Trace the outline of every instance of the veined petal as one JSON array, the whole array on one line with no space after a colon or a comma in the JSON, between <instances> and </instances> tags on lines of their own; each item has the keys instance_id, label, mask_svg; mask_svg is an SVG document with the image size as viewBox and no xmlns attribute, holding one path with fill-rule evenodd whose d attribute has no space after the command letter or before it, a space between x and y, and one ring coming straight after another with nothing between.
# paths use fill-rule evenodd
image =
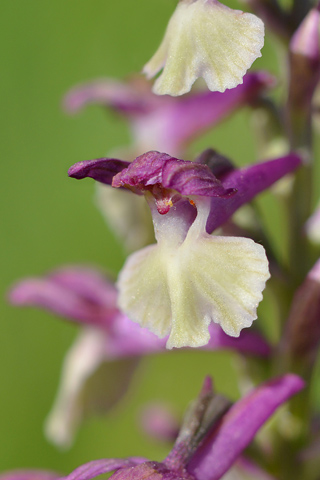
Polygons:
<instances>
[{"instance_id":1,"label":"veined petal","mask_svg":"<svg viewBox=\"0 0 320 480\"><path fill-rule=\"evenodd\" d=\"M199 163L181 160L173 157L167 154L154 151L150 151L138 157L127 167L114 176L112 182L112 186L117 188L122 187L131 188L135 193L144 192L151 187L158 184L167 189L175 190L185 196L195 195L213 197L220 197L225 198L235 194L236 190L232 188L225 189L219 180L215 177L207 166ZM101 166L98 159L96 162L99 169L108 168L108 163L103 158Z\"/></svg>"},{"instance_id":2,"label":"veined petal","mask_svg":"<svg viewBox=\"0 0 320 480\"><path fill-rule=\"evenodd\" d=\"M162 338L169 334L170 326L171 313L168 288L160 250L157 245L152 245L141 250L131 255L127 260L121 272L118 280L119 294L118 304L123 311L129 312L129 318L143 326Z\"/></svg>"},{"instance_id":3,"label":"veined petal","mask_svg":"<svg viewBox=\"0 0 320 480\"><path fill-rule=\"evenodd\" d=\"M177 7L170 20L163 40L158 50L143 69L149 79L154 76L163 68L162 75L155 81L154 92L158 94L181 95L188 92L196 79L200 77L204 78L210 90L223 92L240 84L244 75L255 59L261 56L260 51L264 42L264 26L262 21L254 15L231 9L223 5L216 0L183 0L178 3Z\"/></svg>"},{"instance_id":4,"label":"veined petal","mask_svg":"<svg viewBox=\"0 0 320 480\"><path fill-rule=\"evenodd\" d=\"M196 347L206 345L210 338L208 327L212 320L220 325L228 335L239 336L241 329L250 326L256 317L256 309L262 298L262 291L269 276L268 263L263 247L246 238L220 237L213 237L201 231L197 223L204 220L197 218L184 240L183 227L179 243L179 225L172 223L172 227L176 229L176 238L158 236L158 245L148 247L130 256L118 279L119 295L119 306L132 320L139 323L161 337L170 333L166 348L189 346Z\"/></svg>"}]
</instances>

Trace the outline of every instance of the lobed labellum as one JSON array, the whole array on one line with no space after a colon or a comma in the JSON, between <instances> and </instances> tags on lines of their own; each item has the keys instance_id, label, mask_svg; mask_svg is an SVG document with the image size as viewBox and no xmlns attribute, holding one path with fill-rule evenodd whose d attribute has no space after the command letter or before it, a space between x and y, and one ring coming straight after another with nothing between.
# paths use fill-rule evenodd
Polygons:
<instances>
[{"instance_id":1,"label":"lobed labellum","mask_svg":"<svg viewBox=\"0 0 320 480\"><path fill-rule=\"evenodd\" d=\"M148 78L152 78L163 68L163 72L156 81L153 89L154 93L161 95L168 94L174 96L185 94L189 91L197 78L204 78L210 90L223 92L227 89L231 89L244 82L243 78L247 70L257 58L261 56L260 51L264 43L264 24L259 18L252 14L228 8L216 0L180 0L170 20L163 40L158 50L143 69Z\"/></svg>"},{"instance_id":2,"label":"lobed labellum","mask_svg":"<svg viewBox=\"0 0 320 480\"><path fill-rule=\"evenodd\" d=\"M179 208L172 208L164 215L159 214L150 195L148 199L152 212L155 231L158 244L149 246L130 256L120 274L118 281L120 308L133 320L162 338L169 334L167 348L190 346L195 347L206 345L210 338L208 327L211 321L218 323L228 335L238 337L242 328L252 325L253 320L257 318L256 309L262 298L262 291L269 276L268 263L263 247L246 238L216 237L206 234L205 227L210 205L210 200L197 198L197 216L191 227L179 213Z\"/></svg>"}]
</instances>

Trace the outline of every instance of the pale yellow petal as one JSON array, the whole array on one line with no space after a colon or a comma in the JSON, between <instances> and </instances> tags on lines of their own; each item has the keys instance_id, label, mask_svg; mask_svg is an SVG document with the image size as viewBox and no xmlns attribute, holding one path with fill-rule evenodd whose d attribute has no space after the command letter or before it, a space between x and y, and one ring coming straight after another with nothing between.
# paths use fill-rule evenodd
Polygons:
<instances>
[{"instance_id":1,"label":"pale yellow petal","mask_svg":"<svg viewBox=\"0 0 320 480\"><path fill-rule=\"evenodd\" d=\"M196 239L191 233L180 246L171 249L170 244L148 247L131 256L122 270L118 284L120 292L120 308L124 310L130 318L160 336L170 333L166 348L189 346L197 347L207 344L209 340L208 326L211 320L220 324L224 331L231 336L238 336L242 328L250 326L257 317L256 310L262 298L262 291L269 276L268 263L263 247L246 238L222 237L213 237L204 233Z\"/></svg>"},{"instance_id":2,"label":"pale yellow petal","mask_svg":"<svg viewBox=\"0 0 320 480\"><path fill-rule=\"evenodd\" d=\"M163 69L162 73L155 83L153 92L160 94L181 95L189 91L196 79L200 77L204 78L210 90L223 92L240 84L244 75L255 59L261 56L260 51L264 42L264 26L262 21L254 15L231 9L223 5L216 0L181 0L178 5L170 20L163 40L158 50L144 68L144 72L150 78Z\"/></svg>"},{"instance_id":3,"label":"pale yellow petal","mask_svg":"<svg viewBox=\"0 0 320 480\"><path fill-rule=\"evenodd\" d=\"M127 260L119 276L117 284L119 291L118 303L120 308L128 315L130 319L147 328L161 338L167 335L170 331L171 315L171 311L169 298L165 264L161 250L157 245L152 245L141 250L131 255Z\"/></svg>"}]
</instances>

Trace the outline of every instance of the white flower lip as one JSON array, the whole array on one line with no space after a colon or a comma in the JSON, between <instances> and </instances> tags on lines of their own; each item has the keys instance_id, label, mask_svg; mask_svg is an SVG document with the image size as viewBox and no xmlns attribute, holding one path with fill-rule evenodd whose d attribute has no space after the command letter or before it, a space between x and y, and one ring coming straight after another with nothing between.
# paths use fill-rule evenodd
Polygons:
<instances>
[{"instance_id":1,"label":"white flower lip","mask_svg":"<svg viewBox=\"0 0 320 480\"><path fill-rule=\"evenodd\" d=\"M264 43L264 24L259 18L252 14L228 8L216 0L180 0L169 22L163 41L155 54L142 70L148 78L153 78L163 67L163 71L156 81L153 88L154 93L161 95L167 94L177 96L189 92L196 79L202 77L206 82L210 90L223 92L227 89L232 89L243 82L243 77L248 69L257 58L261 56L260 51Z\"/></svg>"},{"instance_id":2,"label":"white flower lip","mask_svg":"<svg viewBox=\"0 0 320 480\"><path fill-rule=\"evenodd\" d=\"M198 347L208 344L210 337L208 328L211 321L217 322L228 335L238 337L242 328L250 326L257 317L256 311L259 303L262 299L262 291L269 276L268 261L263 247L247 238L225 237L216 237L208 235L204 230L208 213L208 206L197 206L198 212L197 218L187 232L183 223L176 218L174 209L162 216L153 210L153 217L158 244L147 247L129 257L118 279L119 297L119 305L129 318L162 338L169 334L166 348L181 347Z\"/></svg>"}]
</instances>

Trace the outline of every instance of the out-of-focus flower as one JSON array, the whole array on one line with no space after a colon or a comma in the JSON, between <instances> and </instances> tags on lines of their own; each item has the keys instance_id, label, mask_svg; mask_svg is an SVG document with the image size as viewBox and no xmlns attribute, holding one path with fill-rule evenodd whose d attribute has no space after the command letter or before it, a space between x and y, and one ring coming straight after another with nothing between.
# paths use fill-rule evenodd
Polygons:
<instances>
[{"instance_id":1,"label":"out-of-focus flower","mask_svg":"<svg viewBox=\"0 0 320 480\"><path fill-rule=\"evenodd\" d=\"M170 406L164 403L155 402L147 405L144 405L139 416L139 426L148 436L159 441L166 442L174 442L177 437L179 430L179 423Z\"/></svg>"},{"instance_id":2,"label":"out-of-focus flower","mask_svg":"<svg viewBox=\"0 0 320 480\"><path fill-rule=\"evenodd\" d=\"M207 165L180 160L157 152L148 152L131 163L114 159L102 159L75 164L69 171L69 175L79 179L89 176L103 183L127 188L138 194L144 194L151 210L158 244L144 249L130 256L119 276L119 307L128 314L129 318L148 328L160 337L170 334L166 347L199 346L207 344L210 337L208 329L211 320L220 324L227 335L238 336L242 328L250 326L256 317L256 308L262 297L261 293L269 276L268 264L263 247L246 238L226 237L212 237L208 234L224 222L244 203L250 200L258 193L299 165L301 159L292 155L241 170L235 170L229 167L228 172L218 171L224 179L221 183L214 175Z\"/></svg>"},{"instance_id":3,"label":"out-of-focus flower","mask_svg":"<svg viewBox=\"0 0 320 480\"><path fill-rule=\"evenodd\" d=\"M93 413L107 412L126 392L141 356L165 351L166 339L161 340L151 333L132 322L117 309L117 289L99 272L85 267L66 267L55 271L45 277L25 279L14 286L10 293L10 300L14 305L40 307L84 326L78 337L68 353L64 363L60 387L52 410L46 422L46 433L50 440L63 447L69 446L73 439L74 433L82 419ZM229 338L218 325L210 326L211 339L205 350L231 349L248 355L267 356L271 349L259 334L249 331L243 332L239 338Z\"/></svg>"},{"instance_id":4,"label":"out-of-focus flower","mask_svg":"<svg viewBox=\"0 0 320 480\"><path fill-rule=\"evenodd\" d=\"M264 23L254 15L226 7L216 0L180 0L170 20L163 40L158 50L142 70L150 79L163 69L162 73L155 83L153 90L158 95L168 94L174 96L181 95L189 92L196 79L202 76L211 91L223 92L227 89L231 89L240 84L247 70L257 58L261 56L260 51L264 43Z\"/></svg>"},{"instance_id":5,"label":"out-of-focus flower","mask_svg":"<svg viewBox=\"0 0 320 480\"><path fill-rule=\"evenodd\" d=\"M297 290L294 295L286 325L286 330L282 345L282 347L287 352L290 357L290 361L298 368L300 372L309 376L312 372L312 368L317 358L320 340L320 258L309 272L301 286Z\"/></svg>"},{"instance_id":6,"label":"out-of-focus flower","mask_svg":"<svg viewBox=\"0 0 320 480\"><path fill-rule=\"evenodd\" d=\"M273 413L276 409L304 387L303 381L296 375L288 374L280 378L272 380L259 386L232 406L224 397L213 393L210 378L206 379L199 397L191 406L186 415L177 439L173 448L163 462L150 461L139 457L133 457L125 459L107 459L95 460L79 467L63 480L91 480L100 475L113 471L112 480L141 480L141 478L149 478L153 480L212 480L242 478L239 474L236 478L234 472L230 471L243 451L251 442L257 432ZM251 465L251 475L254 467L257 480L272 480L272 478L259 469ZM0 480L15 480L16 472L9 472L0 477ZM17 480L29 480L31 476L18 476ZM249 465L242 470L250 472Z\"/></svg>"},{"instance_id":7,"label":"out-of-focus flower","mask_svg":"<svg viewBox=\"0 0 320 480\"><path fill-rule=\"evenodd\" d=\"M67 112L74 113L89 104L95 104L112 109L126 118L129 122L132 134L132 141L130 157L132 158L132 153L137 155L148 150L156 150L165 151L174 157L182 154L189 143L206 130L213 127L242 106L253 104L267 89L275 85L275 78L265 71L257 71L247 74L243 79L243 84L223 94L218 92L200 91L194 91L187 95L179 98L167 97L160 98L152 93L148 82L140 78L135 78L125 83L115 81L108 79L93 82L73 88L66 96L64 100L64 106Z\"/></svg>"}]
</instances>

